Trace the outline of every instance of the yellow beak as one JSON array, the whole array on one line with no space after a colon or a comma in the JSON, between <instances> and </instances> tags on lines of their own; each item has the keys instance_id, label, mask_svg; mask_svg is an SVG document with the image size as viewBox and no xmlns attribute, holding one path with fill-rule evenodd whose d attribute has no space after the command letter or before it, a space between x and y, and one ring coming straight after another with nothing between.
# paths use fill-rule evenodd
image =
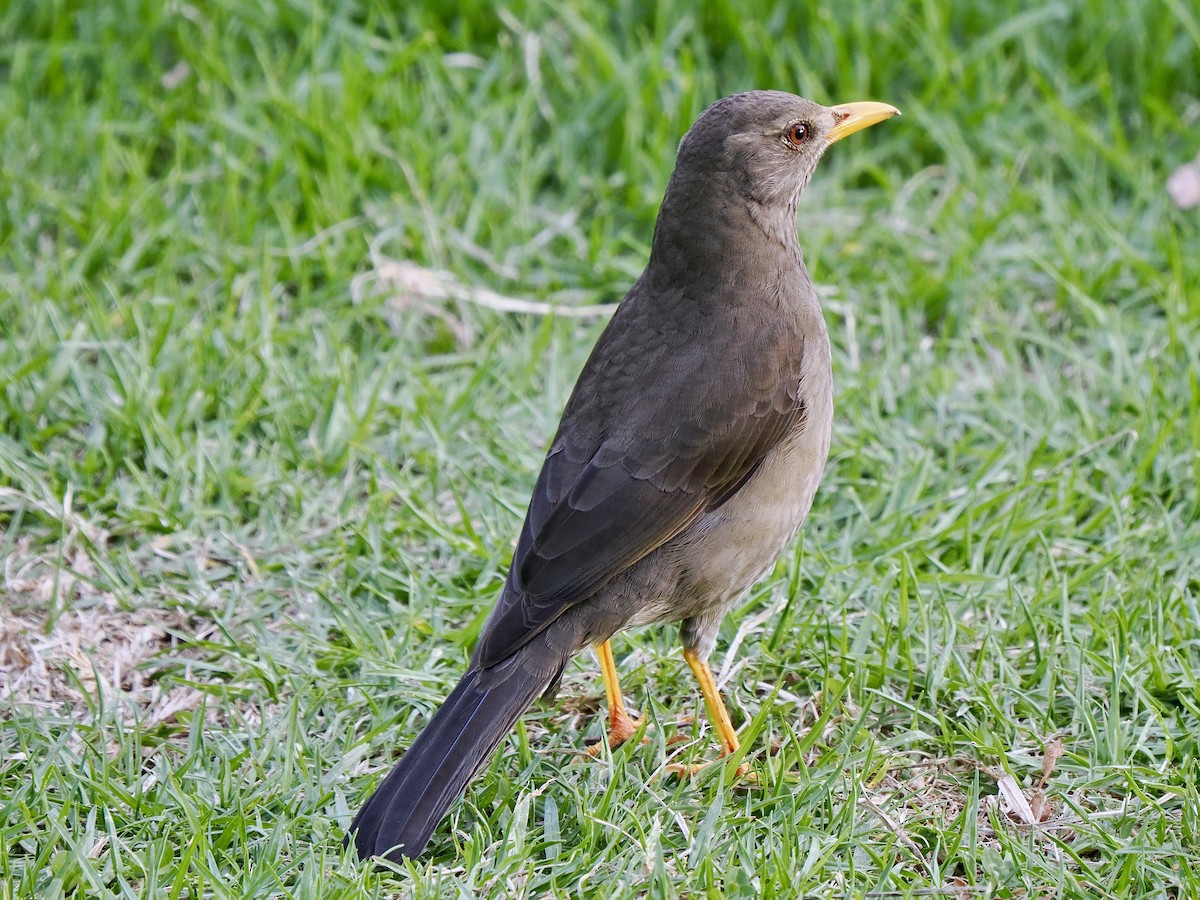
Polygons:
<instances>
[{"instance_id":1,"label":"yellow beak","mask_svg":"<svg viewBox=\"0 0 1200 900\"><path fill-rule=\"evenodd\" d=\"M849 135L896 115L900 115L900 111L891 105L870 101L863 101L843 104L831 107L836 123L829 135L829 142L834 143Z\"/></svg>"}]
</instances>

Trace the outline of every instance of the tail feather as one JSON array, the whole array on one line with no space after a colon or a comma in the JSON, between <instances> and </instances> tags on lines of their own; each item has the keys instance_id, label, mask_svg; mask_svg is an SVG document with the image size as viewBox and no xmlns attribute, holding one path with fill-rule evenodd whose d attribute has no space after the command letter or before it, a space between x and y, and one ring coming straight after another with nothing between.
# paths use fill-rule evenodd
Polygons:
<instances>
[{"instance_id":1,"label":"tail feather","mask_svg":"<svg viewBox=\"0 0 1200 900\"><path fill-rule=\"evenodd\" d=\"M407 751L362 808L350 827L360 859L380 855L395 860L420 854L449 807L464 790L469 780L486 762L520 716L560 673L565 660L557 666L512 664L501 680L487 670L470 669ZM528 647L519 652L523 655L530 651Z\"/></svg>"}]
</instances>

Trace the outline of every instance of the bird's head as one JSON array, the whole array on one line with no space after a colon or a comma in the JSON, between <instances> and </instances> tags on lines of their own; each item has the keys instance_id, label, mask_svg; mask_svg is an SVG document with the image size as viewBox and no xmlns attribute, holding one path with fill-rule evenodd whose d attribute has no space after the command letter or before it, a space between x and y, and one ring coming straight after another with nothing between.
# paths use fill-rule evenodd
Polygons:
<instances>
[{"instance_id":1,"label":"bird's head","mask_svg":"<svg viewBox=\"0 0 1200 900\"><path fill-rule=\"evenodd\" d=\"M775 91L754 91L730 96L708 107L681 141L675 176L693 183L706 181L714 189L734 190L749 200L794 211L796 201L827 148L844 137L899 113L893 106L876 102L857 102L827 107L791 94Z\"/></svg>"}]
</instances>

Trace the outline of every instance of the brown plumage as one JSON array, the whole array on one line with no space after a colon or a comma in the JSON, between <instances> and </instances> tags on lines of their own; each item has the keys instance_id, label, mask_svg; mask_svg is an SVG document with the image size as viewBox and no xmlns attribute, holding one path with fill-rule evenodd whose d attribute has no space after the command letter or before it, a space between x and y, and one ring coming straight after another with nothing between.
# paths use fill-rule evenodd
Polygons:
<instances>
[{"instance_id":1,"label":"brown plumage","mask_svg":"<svg viewBox=\"0 0 1200 900\"><path fill-rule=\"evenodd\" d=\"M658 217L649 263L614 315L583 368L537 481L507 581L461 682L360 812L350 828L360 855L413 856L420 853L448 807L535 698L555 686L569 657L589 645L603 645L619 630L647 624L680 621L685 657L696 672L727 751L738 745L706 666L722 618L734 601L772 565L811 507L828 451L833 408L829 342L817 297L804 265L794 224L797 202L824 151L836 139L896 113L882 104L862 103L828 108L785 93L763 91L730 96L707 109L686 135ZM614 742L624 736L619 690L612 683Z\"/></svg>"}]
</instances>

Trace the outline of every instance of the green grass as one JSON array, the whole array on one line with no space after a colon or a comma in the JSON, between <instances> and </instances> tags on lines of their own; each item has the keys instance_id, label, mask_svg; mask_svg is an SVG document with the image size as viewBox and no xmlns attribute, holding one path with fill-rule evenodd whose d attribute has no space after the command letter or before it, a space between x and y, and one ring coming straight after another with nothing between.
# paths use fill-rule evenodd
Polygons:
<instances>
[{"instance_id":1,"label":"green grass","mask_svg":"<svg viewBox=\"0 0 1200 900\"><path fill-rule=\"evenodd\" d=\"M0 9L0 685L0 897L878 896L1187 898L1200 893L1200 218L1170 205L1165 178L1200 149L1200 15L1186 1L1013 4L762 3L632 3L606 16L595 3L441 3L12 3ZM715 659L760 785L723 785L720 769L683 785L660 775L665 761L715 752L672 628L631 633L616 644L626 694L660 729L602 762L580 761L602 694L591 658L569 668L558 702L532 712L441 827L427 857L391 875L357 864L340 846L350 816L456 680L501 581L542 451L600 323L394 298L373 273L376 260L408 260L508 296L580 306L617 301L641 268L678 138L707 102L749 87L787 88L824 102L885 99L905 114L831 150L803 203L798 224L811 271L825 289L839 404L830 466L803 537L726 623ZM1008 817L997 786L1007 774L1032 798L1052 741L1065 751L1044 785L1048 822L1032 829Z\"/></svg>"}]
</instances>

